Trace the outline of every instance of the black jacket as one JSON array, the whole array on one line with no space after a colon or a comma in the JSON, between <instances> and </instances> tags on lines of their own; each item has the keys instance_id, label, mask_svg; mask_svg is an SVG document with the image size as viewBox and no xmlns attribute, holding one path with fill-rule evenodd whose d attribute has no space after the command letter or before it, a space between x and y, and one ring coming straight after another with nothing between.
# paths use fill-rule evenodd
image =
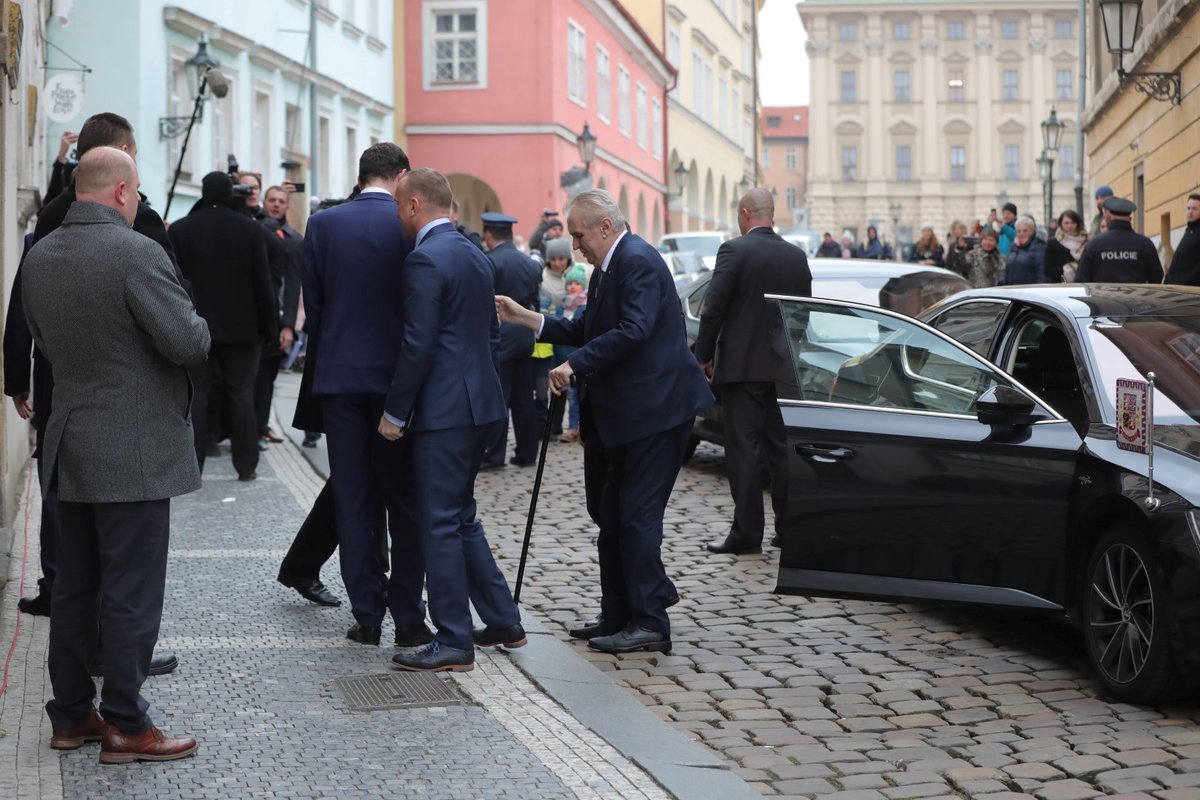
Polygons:
<instances>
[{"instance_id":1,"label":"black jacket","mask_svg":"<svg viewBox=\"0 0 1200 800\"><path fill-rule=\"evenodd\" d=\"M260 221L268 234L268 250L271 273L272 286L279 310L279 325L295 331L301 288L301 270L303 246L303 236L285 221L281 222L272 218L268 217ZM279 248L278 255L271 255L275 248Z\"/></svg>"},{"instance_id":2,"label":"black jacket","mask_svg":"<svg viewBox=\"0 0 1200 800\"><path fill-rule=\"evenodd\" d=\"M1151 283L1162 283L1163 271L1157 251L1150 239L1133 231L1130 222L1113 218L1107 231L1090 241L1085 247L1076 276L1076 282Z\"/></svg>"},{"instance_id":3,"label":"black jacket","mask_svg":"<svg viewBox=\"0 0 1200 800\"><path fill-rule=\"evenodd\" d=\"M503 242L487 253L495 267L495 294L509 296L523 307L533 310L539 309L539 288L542 274L531 258L515 248L511 242ZM500 344L497 356L499 360L506 361L532 357L534 332L522 325L503 322L500 327Z\"/></svg>"},{"instance_id":4,"label":"black jacket","mask_svg":"<svg viewBox=\"0 0 1200 800\"><path fill-rule=\"evenodd\" d=\"M267 248L268 235L263 227L226 205L206 201L198 205L186 217L173 223L169 232L183 274L192 284L197 311L208 323L213 344L271 342L277 338L279 321L278 308L271 285Z\"/></svg>"},{"instance_id":5,"label":"black jacket","mask_svg":"<svg viewBox=\"0 0 1200 800\"><path fill-rule=\"evenodd\" d=\"M718 250L713 276L706 294L695 349L696 358L702 364L715 359L714 383L749 382L774 382L778 348L772 346L768 327L771 311L763 294L779 294L793 296L812 296L812 278L805 253L776 234L769 227L758 227L737 238L722 243Z\"/></svg>"},{"instance_id":6,"label":"black jacket","mask_svg":"<svg viewBox=\"0 0 1200 800\"><path fill-rule=\"evenodd\" d=\"M1188 224L1171 261L1170 267L1164 280L1165 284L1200 286L1200 220Z\"/></svg>"}]
</instances>

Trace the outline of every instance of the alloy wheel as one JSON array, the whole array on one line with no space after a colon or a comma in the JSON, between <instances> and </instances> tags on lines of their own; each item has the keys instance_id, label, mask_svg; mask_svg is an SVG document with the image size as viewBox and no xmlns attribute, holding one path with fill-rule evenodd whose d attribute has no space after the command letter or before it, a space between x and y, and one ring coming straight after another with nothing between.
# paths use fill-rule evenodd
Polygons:
<instances>
[{"instance_id":1,"label":"alloy wheel","mask_svg":"<svg viewBox=\"0 0 1200 800\"><path fill-rule=\"evenodd\" d=\"M1117 684L1126 684L1135 680L1142 672L1147 662L1154 639L1156 617L1151 578L1145 563L1137 551L1128 544L1117 542L1105 550L1096 563L1091 578L1091 596L1088 631L1093 643L1096 663L1110 681Z\"/></svg>"}]
</instances>

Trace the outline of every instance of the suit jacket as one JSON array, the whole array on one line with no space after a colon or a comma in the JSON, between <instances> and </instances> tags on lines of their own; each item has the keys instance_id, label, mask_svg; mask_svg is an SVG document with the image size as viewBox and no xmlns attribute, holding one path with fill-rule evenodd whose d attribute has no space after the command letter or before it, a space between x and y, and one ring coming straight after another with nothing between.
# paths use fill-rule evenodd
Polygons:
<instances>
[{"instance_id":1,"label":"suit jacket","mask_svg":"<svg viewBox=\"0 0 1200 800\"><path fill-rule=\"evenodd\" d=\"M705 296L695 348L696 359L701 363L714 360L714 383L747 382L774 382L776 359L769 334L768 315L776 312L764 299L765 294L811 296L812 280L805 253L766 227L751 229L746 235L722 243L718 251L713 275Z\"/></svg>"},{"instance_id":2,"label":"suit jacket","mask_svg":"<svg viewBox=\"0 0 1200 800\"><path fill-rule=\"evenodd\" d=\"M25 262L24 306L33 336L55 367L56 407L47 427L43 453L46 486L57 471L59 500L86 503L134 502L170 498L201 487L190 418L191 385L184 365L203 361L210 347L209 329L174 276L170 262L159 246L130 229L116 211L98 204L77 202L68 212L61 227L32 248Z\"/></svg>"},{"instance_id":3,"label":"suit jacket","mask_svg":"<svg viewBox=\"0 0 1200 800\"><path fill-rule=\"evenodd\" d=\"M656 250L635 234L626 234L616 245L606 275L596 268L589 283L587 313L572 320L545 317L541 340L578 347L569 359L581 390L581 435L586 439L595 434L605 447L615 447L677 426L707 409L715 401L705 378L687 344L682 309L671 274Z\"/></svg>"},{"instance_id":4,"label":"suit jacket","mask_svg":"<svg viewBox=\"0 0 1200 800\"><path fill-rule=\"evenodd\" d=\"M401 266L412 248L397 217L397 203L390 195L366 191L350 201L322 211L310 219L304 238L302 272L306 330L320 337L322 357L315 369L313 391L317 394L388 394L404 333L404 296L400 281Z\"/></svg>"},{"instance_id":5,"label":"suit jacket","mask_svg":"<svg viewBox=\"0 0 1200 800\"><path fill-rule=\"evenodd\" d=\"M536 310L539 306L539 287L541 280L541 272L532 259L521 252L510 242L503 242L487 254L495 266L495 294L509 296L526 308ZM500 330L499 360L506 361L533 356L534 333L524 326L511 323L501 323Z\"/></svg>"},{"instance_id":6,"label":"suit jacket","mask_svg":"<svg viewBox=\"0 0 1200 800\"><path fill-rule=\"evenodd\" d=\"M226 205L202 200L189 214L171 225L169 235L184 275L191 283L197 311L207 321L214 343L251 343L275 340L278 334L278 310L271 284L265 231L260 225Z\"/></svg>"},{"instance_id":7,"label":"suit jacket","mask_svg":"<svg viewBox=\"0 0 1200 800\"><path fill-rule=\"evenodd\" d=\"M494 356L500 333L491 281L493 269L491 261L448 222L433 228L405 260L401 274L406 301L404 334L385 408L389 415L408 422L408 429L415 432L481 426L506 418L507 413Z\"/></svg>"}]
</instances>

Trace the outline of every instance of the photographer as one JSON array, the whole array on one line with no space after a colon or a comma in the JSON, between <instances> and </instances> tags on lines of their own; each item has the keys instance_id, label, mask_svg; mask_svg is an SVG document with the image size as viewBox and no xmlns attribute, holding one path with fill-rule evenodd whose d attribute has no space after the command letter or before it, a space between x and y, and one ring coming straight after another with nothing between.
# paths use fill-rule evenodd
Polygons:
<instances>
[{"instance_id":1,"label":"photographer","mask_svg":"<svg viewBox=\"0 0 1200 800\"><path fill-rule=\"evenodd\" d=\"M294 342L301 283L302 235L289 225L287 218L289 193L283 186L272 186L266 190L264 208L266 213L260 221L268 233L268 238L273 247L269 249L272 287L279 314L279 331L277 346L264 346L259 366L255 392L255 410L259 433L263 441L277 443L284 441L269 426L269 418L275 380L284 357ZM278 247L282 253L278 257L270 251Z\"/></svg>"},{"instance_id":2,"label":"photographer","mask_svg":"<svg viewBox=\"0 0 1200 800\"><path fill-rule=\"evenodd\" d=\"M531 253L536 251L540 260L544 265L545 238L556 238L563 235L563 225L556 210L547 208L543 212L542 216L535 230L529 240L529 248ZM557 228L557 234L547 235L551 228Z\"/></svg>"},{"instance_id":3,"label":"photographer","mask_svg":"<svg viewBox=\"0 0 1200 800\"><path fill-rule=\"evenodd\" d=\"M223 393L229 405L233 463L241 481L254 480L259 456L258 433L254 405L254 389L262 342L277 346L279 311L271 287L266 231L240 212L245 199L234 195L232 178L225 172L211 172L202 180L202 197L186 217L172 224L168 232L184 276L192 282L197 313L208 322L213 344L208 361L195 372L193 419L198 464L203 471L208 424L208 402L215 369L219 370L224 380Z\"/></svg>"}]
</instances>

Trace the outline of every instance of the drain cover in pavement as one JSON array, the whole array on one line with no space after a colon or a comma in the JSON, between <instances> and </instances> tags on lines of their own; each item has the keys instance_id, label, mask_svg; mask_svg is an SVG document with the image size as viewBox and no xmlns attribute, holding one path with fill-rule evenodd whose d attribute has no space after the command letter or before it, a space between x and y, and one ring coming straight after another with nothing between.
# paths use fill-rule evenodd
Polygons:
<instances>
[{"instance_id":1,"label":"drain cover in pavement","mask_svg":"<svg viewBox=\"0 0 1200 800\"><path fill-rule=\"evenodd\" d=\"M463 700L450 683L437 675L429 673L415 673L393 672L344 677L335 680L335 684L345 699L349 711L367 711L463 704Z\"/></svg>"}]
</instances>

